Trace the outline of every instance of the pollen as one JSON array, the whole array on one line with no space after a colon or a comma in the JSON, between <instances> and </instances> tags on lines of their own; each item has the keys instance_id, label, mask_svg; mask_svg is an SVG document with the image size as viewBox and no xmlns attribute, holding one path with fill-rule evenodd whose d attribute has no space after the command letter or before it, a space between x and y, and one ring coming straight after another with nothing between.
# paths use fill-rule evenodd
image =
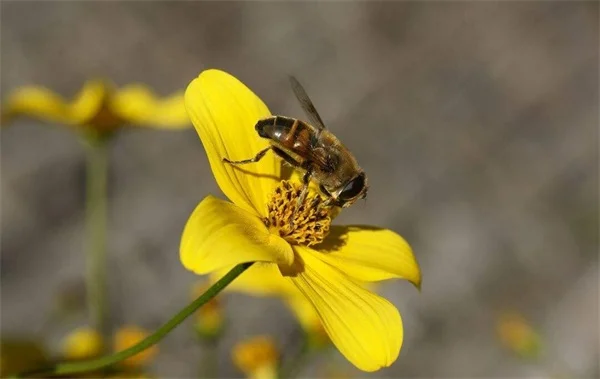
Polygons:
<instances>
[{"instance_id":1,"label":"pollen","mask_svg":"<svg viewBox=\"0 0 600 379\"><path fill-rule=\"evenodd\" d=\"M294 244L308 246L314 245L322 242L329 232L331 221L330 212L330 208L321 206L325 200L318 194L314 194L309 192L302 204L298 204L298 200L302 191L302 185L298 183L293 183L284 179L274 191L272 197L268 203L268 216L265 220L265 223L270 230L277 233L288 242Z\"/></svg>"}]
</instances>

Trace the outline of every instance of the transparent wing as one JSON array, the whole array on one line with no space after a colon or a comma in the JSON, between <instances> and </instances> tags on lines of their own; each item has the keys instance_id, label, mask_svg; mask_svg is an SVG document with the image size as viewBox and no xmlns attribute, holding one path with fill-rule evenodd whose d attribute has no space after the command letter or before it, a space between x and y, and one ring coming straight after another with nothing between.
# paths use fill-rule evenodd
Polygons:
<instances>
[{"instance_id":1,"label":"transparent wing","mask_svg":"<svg viewBox=\"0 0 600 379\"><path fill-rule=\"evenodd\" d=\"M315 107L302 86L296 78L290 75L289 79L294 93L303 109L308 117L311 124L315 127L320 130L325 129L325 126Z\"/></svg>"}]
</instances>

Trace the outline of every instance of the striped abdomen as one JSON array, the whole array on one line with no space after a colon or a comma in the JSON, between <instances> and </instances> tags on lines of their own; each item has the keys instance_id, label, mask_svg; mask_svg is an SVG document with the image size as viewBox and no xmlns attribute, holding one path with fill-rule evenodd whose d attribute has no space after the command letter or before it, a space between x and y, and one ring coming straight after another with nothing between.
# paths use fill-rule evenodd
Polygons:
<instances>
[{"instance_id":1,"label":"striped abdomen","mask_svg":"<svg viewBox=\"0 0 600 379\"><path fill-rule=\"evenodd\" d=\"M273 116L258 121L255 128L260 136L271 140L273 144L292 152L301 157L306 157L306 154L317 144L317 134L315 128L308 124L297 119L280 116Z\"/></svg>"}]
</instances>

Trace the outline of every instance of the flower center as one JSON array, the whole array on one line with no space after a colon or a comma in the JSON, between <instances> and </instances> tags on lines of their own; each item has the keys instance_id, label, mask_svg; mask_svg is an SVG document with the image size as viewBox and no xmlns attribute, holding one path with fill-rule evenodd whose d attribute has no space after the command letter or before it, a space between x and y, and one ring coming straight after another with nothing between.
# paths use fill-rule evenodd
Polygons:
<instances>
[{"instance_id":1,"label":"flower center","mask_svg":"<svg viewBox=\"0 0 600 379\"><path fill-rule=\"evenodd\" d=\"M329 208L320 206L324 201L320 195L309 193L303 203L298 205L298 200L302 191L302 185L285 180L275 189L272 197L267 205L268 211L268 216L265 220L265 223L272 233L276 233L290 243L295 244L309 246L322 242L329 232L331 222L331 218L329 212Z\"/></svg>"},{"instance_id":2,"label":"flower center","mask_svg":"<svg viewBox=\"0 0 600 379\"><path fill-rule=\"evenodd\" d=\"M108 99L103 99L101 105L97 111L88 122L88 123L96 132L100 133L107 132L111 132L117 129L125 123L125 121L111 109Z\"/></svg>"}]
</instances>

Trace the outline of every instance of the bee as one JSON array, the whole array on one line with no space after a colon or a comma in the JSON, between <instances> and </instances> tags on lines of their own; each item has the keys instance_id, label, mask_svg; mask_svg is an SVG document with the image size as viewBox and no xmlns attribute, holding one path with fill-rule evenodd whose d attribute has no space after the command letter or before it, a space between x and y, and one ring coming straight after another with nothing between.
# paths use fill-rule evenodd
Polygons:
<instances>
[{"instance_id":1,"label":"bee","mask_svg":"<svg viewBox=\"0 0 600 379\"><path fill-rule=\"evenodd\" d=\"M290 165L304 173L303 178L303 187L297 202L297 209L305 200L311 180L315 181L326 199L322 206L348 207L358 200L366 197L368 188L365 172L361 169L353 155L339 140L335 135L326 129L322 120L312 102L304 89L297 79L289 76L292 89L301 106L309 119L309 123L293 118L277 115L271 116L260 120L255 124L255 129L259 136L269 140L270 146L257 153L255 157L238 161L232 161L223 157L224 162L234 165L241 165L257 162L264 157L267 152L272 151Z\"/></svg>"}]
</instances>

